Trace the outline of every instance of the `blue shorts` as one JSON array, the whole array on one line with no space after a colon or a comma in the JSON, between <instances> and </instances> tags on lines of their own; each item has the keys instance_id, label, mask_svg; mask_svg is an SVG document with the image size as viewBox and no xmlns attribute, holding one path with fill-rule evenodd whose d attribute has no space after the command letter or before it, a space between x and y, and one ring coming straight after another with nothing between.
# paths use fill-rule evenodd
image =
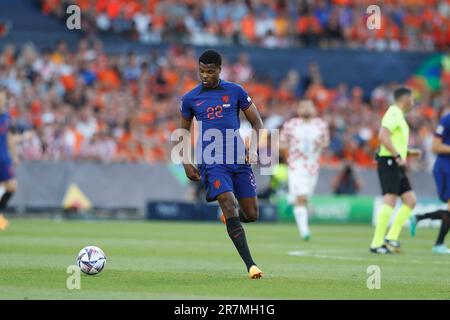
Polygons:
<instances>
[{"instance_id":1,"label":"blue shorts","mask_svg":"<svg viewBox=\"0 0 450 320\"><path fill-rule=\"evenodd\" d=\"M255 179L250 165L246 164L233 164L231 165L199 165L198 169L200 173L202 183L206 191L206 199L208 202L215 201L218 195L227 192L233 192L237 199L257 196Z\"/></svg>"},{"instance_id":2,"label":"blue shorts","mask_svg":"<svg viewBox=\"0 0 450 320\"><path fill-rule=\"evenodd\" d=\"M439 197L443 202L448 202L450 199L450 172L443 172L434 170L433 173L436 185L438 191Z\"/></svg>"},{"instance_id":3,"label":"blue shorts","mask_svg":"<svg viewBox=\"0 0 450 320\"><path fill-rule=\"evenodd\" d=\"M6 162L0 161L0 182L4 182L13 179L15 176L12 163L10 162Z\"/></svg>"}]
</instances>

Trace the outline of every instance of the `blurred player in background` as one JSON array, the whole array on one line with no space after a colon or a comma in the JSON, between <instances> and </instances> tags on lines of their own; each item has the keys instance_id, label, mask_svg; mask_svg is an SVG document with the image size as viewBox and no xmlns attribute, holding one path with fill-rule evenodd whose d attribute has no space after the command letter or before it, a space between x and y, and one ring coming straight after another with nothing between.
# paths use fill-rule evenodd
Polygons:
<instances>
[{"instance_id":1,"label":"blurred player in background","mask_svg":"<svg viewBox=\"0 0 450 320\"><path fill-rule=\"evenodd\" d=\"M7 110L7 97L6 92L0 89L0 183L4 185L5 191L0 199L0 230L4 230L8 227L8 222L1 212L6 208L9 201L17 189L17 185L13 169L13 163L18 163L18 159L15 150L14 138L12 134L9 134L10 126L10 119Z\"/></svg>"},{"instance_id":2,"label":"blurred player in background","mask_svg":"<svg viewBox=\"0 0 450 320\"><path fill-rule=\"evenodd\" d=\"M432 253L445 254L450 254L450 250L444 245L445 238L450 228L450 107L447 107L444 111L441 119L434 136L432 146L432 151L437 154L437 157L433 169L433 173L439 196L442 201L447 203L447 210L438 210L433 212L412 216L410 225L411 231L411 235L415 236L417 222L426 219L440 219L442 221L436 242L432 249Z\"/></svg>"},{"instance_id":3,"label":"blurred player in background","mask_svg":"<svg viewBox=\"0 0 450 320\"><path fill-rule=\"evenodd\" d=\"M322 149L328 146L329 142L329 136L328 127L325 121L317 117L315 107L312 101L308 100L304 100L299 103L298 112L298 117L291 119L284 124L281 130L280 137L280 149L282 154L285 154L289 168L289 175L288 182L290 199L294 204L294 214L299 231L304 240L309 240L311 234L308 224L308 200L312 195L317 183L320 165L320 157Z\"/></svg>"},{"instance_id":4,"label":"blurred player in background","mask_svg":"<svg viewBox=\"0 0 450 320\"><path fill-rule=\"evenodd\" d=\"M253 279L258 279L263 275L252 258L241 222L252 222L257 220L259 214L256 190L256 184L250 163L256 163L258 158L257 151L258 141L251 141L251 145L247 153L245 149L244 142L239 134L229 140L226 134L226 130L236 131L240 126L239 113L242 111L254 130L259 131L264 125L257 109L245 90L237 84L220 79L222 56L216 50L207 50L199 57L199 72L201 83L192 90L183 96L180 109L181 113L181 128L189 131L194 117L203 126L199 133L199 149L202 153L200 157L197 153L198 170L192 163L183 163L186 175L190 179L194 181L201 181L206 190L207 201L217 200L223 213L228 234L246 265L249 277ZM209 130L219 131L222 135L222 150L214 149L214 156L208 159L207 149L209 145L205 137Z\"/></svg>"},{"instance_id":5,"label":"blurred player in background","mask_svg":"<svg viewBox=\"0 0 450 320\"><path fill-rule=\"evenodd\" d=\"M414 107L414 100L411 89L404 87L399 87L394 92L394 96L395 104L391 105L383 116L379 133L381 145L377 157L378 173L382 190L383 198L383 204L378 214L375 231L370 248L370 252L378 254L386 254L394 252L401 253L401 248L398 239L400 235L402 227L411 214L416 204L416 196L412 189L406 173L407 156L420 156L420 150L408 149L409 135L409 126L404 115ZM388 233L386 234L389 222L397 201L397 197L401 198L402 204Z\"/></svg>"}]
</instances>

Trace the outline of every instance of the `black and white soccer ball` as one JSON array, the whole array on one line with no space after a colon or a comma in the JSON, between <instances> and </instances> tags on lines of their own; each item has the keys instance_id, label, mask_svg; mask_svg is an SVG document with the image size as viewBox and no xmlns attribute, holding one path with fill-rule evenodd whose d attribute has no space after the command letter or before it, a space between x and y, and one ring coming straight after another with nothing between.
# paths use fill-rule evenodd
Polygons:
<instances>
[{"instance_id":1,"label":"black and white soccer ball","mask_svg":"<svg viewBox=\"0 0 450 320\"><path fill-rule=\"evenodd\" d=\"M83 273L90 275L98 274L104 269L106 262L106 257L103 251L99 247L93 246L87 246L82 249L78 255L77 260L77 264Z\"/></svg>"}]
</instances>

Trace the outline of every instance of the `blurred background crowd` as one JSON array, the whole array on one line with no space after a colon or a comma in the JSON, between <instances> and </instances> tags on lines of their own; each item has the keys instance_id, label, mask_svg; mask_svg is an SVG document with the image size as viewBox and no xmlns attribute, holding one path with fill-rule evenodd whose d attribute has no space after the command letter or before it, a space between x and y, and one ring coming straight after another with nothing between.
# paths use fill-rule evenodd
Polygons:
<instances>
[{"instance_id":1,"label":"blurred background crowd","mask_svg":"<svg viewBox=\"0 0 450 320\"><path fill-rule=\"evenodd\" d=\"M266 47L281 47L300 46L366 48L378 50L422 50L426 51L441 50L450 44L450 0L385 0L381 1L363 0L164 0L41 0L43 13L65 18L67 4L78 4L83 12L82 28L90 35L113 32L120 33L129 38L145 42L158 43L162 41L175 41L198 45L234 44L239 45L260 45ZM382 28L376 32L371 32L366 28L367 14L367 6L376 4L383 8L381 19Z\"/></svg>"},{"instance_id":2,"label":"blurred background crowd","mask_svg":"<svg viewBox=\"0 0 450 320\"><path fill-rule=\"evenodd\" d=\"M132 52L125 54L105 54L100 41L81 40L76 50L69 50L65 41L61 41L52 49L37 50L31 43L22 47L5 46L0 55L0 86L7 88L9 96L9 110L18 141L20 157L27 160L47 159L51 160L86 159L107 162L168 162L170 158L170 133L178 126L180 97L197 84L197 58L195 50L189 46L173 45L163 52L155 49L144 55L138 55ZM335 87L327 86L326 73L314 62L310 63L306 73L301 74L296 70L290 70L281 81L276 82L267 77L260 77L255 73L248 56L242 52L235 61L225 60L221 78L242 84L252 97L259 110L268 129L278 128L288 118L294 115L299 98L304 97L314 100L319 113L330 124L331 144L324 154L322 160L324 165L339 166L345 159L363 167L374 167L374 155L378 146L377 132L380 118L389 104L396 83L386 83L377 87L367 96L359 86L350 87L344 82ZM421 148L424 152L423 158L413 163L412 168L429 168L432 162L431 139L442 105L450 103L450 69L447 65L441 76L443 89L435 92L419 90L417 107L409 114L408 119L411 125L411 145Z\"/></svg>"},{"instance_id":3,"label":"blurred background crowd","mask_svg":"<svg viewBox=\"0 0 450 320\"><path fill-rule=\"evenodd\" d=\"M316 61L310 60L302 72L293 68L275 79L273 74L256 72L251 56L239 49L255 46L274 47L358 48L362 52L368 49L430 52L431 62L421 70L423 78L414 77L418 70L411 70L411 77L406 83L414 88L418 106L407 116L411 127L411 145L423 149L424 155L410 164L413 169L430 169L432 164L431 141L442 107L450 103L450 0L382 0L382 29L369 31L366 26L368 0L219 0L203 1L181 0L75 0L36 0L40 13L35 7L37 15L51 19L60 18L58 25L65 25L67 5L78 4L82 11L82 39L77 43L63 41L44 46L31 43L3 45L0 50L0 88L6 88L9 96L8 107L22 160L92 160L106 162L134 162L161 163L170 161L170 133L178 127L180 97L198 84L196 45L235 45L238 54L231 58L225 55L221 78L239 83L248 91L260 111L267 128L276 130L287 119L295 115L295 107L301 97L315 101L318 112L330 125L331 144L321 158L325 166L339 166L350 161L361 167L374 167L374 156L379 145L377 136L379 121L391 101L392 93L398 83L387 81L368 91L345 82L330 84L330 70L322 70ZM151 45L146 50L115 53L104 49L103 42L113 32L132 44L136 41L169 44L165 46ZM248 128L249 124L242 120L242 129Z\"/></svg>"}]
</instances>

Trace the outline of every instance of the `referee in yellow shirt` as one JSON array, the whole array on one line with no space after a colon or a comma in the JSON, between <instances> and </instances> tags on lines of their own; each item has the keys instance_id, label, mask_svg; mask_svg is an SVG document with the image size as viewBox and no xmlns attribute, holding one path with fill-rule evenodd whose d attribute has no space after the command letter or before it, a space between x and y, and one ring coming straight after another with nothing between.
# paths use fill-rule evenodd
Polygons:
<instances>
[{"instance_id":1,"label":"referee in yellow shirt","mask_svg":"<svg viewBox=\"0 0 450 320\"><path fill-rule=\"evenodd\" d=\"M414 107L414 101L411 89L404 87L400 87L394 91L394 96L395 104L390 106L382 118L381 127L379 133L379 137L381 145L377 157L378 174L380 181L383 197L383 204L379 211L374 236L370 248L370 252L378 254L386 254L395 252L400 253L401 249L398 239L403 225L410 216L416 204L416 198L415 194L412 190L410 183L405 171L407 156L421 156L420 150L408 149L409 131L409 127L404 115ZM402 205L398 211L396 217L386 236L386 233L390 219L396 205L397 197L401 197Z\"/></svg>"}]
</instances>

